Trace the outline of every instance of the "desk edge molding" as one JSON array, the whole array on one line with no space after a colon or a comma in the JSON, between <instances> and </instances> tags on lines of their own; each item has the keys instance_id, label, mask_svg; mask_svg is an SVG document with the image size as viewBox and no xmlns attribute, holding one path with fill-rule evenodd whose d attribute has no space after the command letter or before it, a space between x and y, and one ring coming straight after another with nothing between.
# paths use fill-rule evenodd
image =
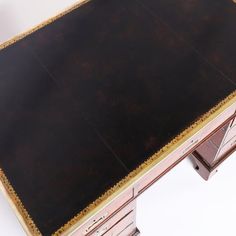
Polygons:
<instances>
[{"instance_id":1,"label":"desk edge molding","mask_svg":"<svg viewBox=\"0 0 236 236\"><path fill-rule=\"evenodd\" d=\"M131 172L119 182L90 204L84 209L76 215L55 232L51 235L56 236L61 236L68 235L74 231L77 227L85 222L91 217L98 212L111 201L115 199L119 195L133 184L140 178L144 175L152 168L161 161L193 135L215 118L222 112L236 102L236 90L233 92L201 117L191 125L178 135L171 141L149 158L137 168ZM0 188L6 196L27 234L27 235L40 236L42 235L40 231L27 211L24 206L4 172L4 170L0 169Z\"/></svg>"},{"instance_id":2,"label":"desk edge molding","mask_svg":"<svg viewBox=\"0 0 236 236\"><path fill-rule=\"evenodd\" d=\"M71 12L75 10L88 2L92 0L78 0L78 1L69 7L65 8L65 10L61 11L57 14L56 14L52 17L51 17L46 20L45 20L31 28L21 33L20 33L6 41L2 43L0 41L0 51L12 45L31 34L45 27L50 24L66 15Z\"/></svg>"}]
</instances>

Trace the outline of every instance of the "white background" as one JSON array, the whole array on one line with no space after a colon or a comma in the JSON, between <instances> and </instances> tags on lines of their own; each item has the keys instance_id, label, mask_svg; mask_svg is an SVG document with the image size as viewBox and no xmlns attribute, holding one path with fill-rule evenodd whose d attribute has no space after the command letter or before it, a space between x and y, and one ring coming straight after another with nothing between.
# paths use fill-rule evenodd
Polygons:
<instances>
[{"instance_id":1,"label":"white background","mask_svg":"<svg viewBox=\"0 0 236 236\"><path fill-rule=\"evenodd\" d=\"M137 219L137 225L141 232L141 236L222 236L236 236L236 154L233 154L223 165L215 176L208 182L204 181L194 170L189 160L186 159L145 192L138 200ZM43 0L39 1L33 0L0 0L0 42L3 42L17 34L27 30L59 12L77 1L74 0ZM24 232L3 195L0 192L0 236L25 236Z\"/></svg>"}]
</instances>

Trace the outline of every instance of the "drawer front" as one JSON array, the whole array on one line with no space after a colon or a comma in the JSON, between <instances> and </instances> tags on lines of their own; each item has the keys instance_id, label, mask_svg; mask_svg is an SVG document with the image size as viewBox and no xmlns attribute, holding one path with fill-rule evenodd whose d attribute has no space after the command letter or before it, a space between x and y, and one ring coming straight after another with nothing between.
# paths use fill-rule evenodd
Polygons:
<instances>
[{"instance_id":1,"label":"drawer front","mask_svg":"<svg viewBox=\"0 0 236 236\"><path fill-rule=\"evenodd\" d=\"M98 236L125 236L132 235L132 233L136 230L135 215L135 211L132 211L125 217L120 221L112 228L106 233L103 235L95 235Z\"/></svg>"},{"instance_id":2,"label":"drawer front","mask_svg":"<svg viewBox=\"0 0 236 236\"><path fill-rule=\"evenodd\" d=\"M110 219L106 222L93 233L92 232L91 236L97 236L102 235L111 229L115 225L123 218L130 213L130 212L135 211L136 203L137 202L133 201L132 202L122 209L117 213Z\"/></svg>"},{"instance_id":3,"label":"drawer front","mask_svg":"<svg viewBox=\"0 0 236 236\"><path fill-rule=\"evenodd\" d=\"M236 125L232 126L231 127L228 131L224 140L224 144L225 144L229 141L236 136Z\"/></svg>"},{"instance_id":4,"label":"drawer front","mask_svg":"<svg viewBox=\"0 0 236 236\"><path fill-rule=\"evenodd\" d=\"M225 144L224 145L220 150L218 154L218 158L220 158L227 153L227 152L236 147L236 136L235 136Z\"/></svg>"},{"instance_id":5,"label":"drawer front","mask_svg":"<svg viewBox=\"0 0 236 236\"><path fill-rule=\"evenodd\" d=\"M114 234L112 235L115 236L132 236L133 235L136 228L136 227L133 222L132 224L130 224L123 230L118 235Z\"/></svg>"},{"instance_id":6,"label":"drawer front","mask_svg":"<svg viewBox=\"0 0 236 236\"><path fill-rule=\"evenodd\" d=\"M71 235L72 236L83 236L88 234L96 228L106 220L117 210L121 207L127 202L133 198L133 188L130 188L128 189L117 197L106 206L99 212L95 215L93 216L83 224L76 229Z\"/></svg>"}]
</instances>

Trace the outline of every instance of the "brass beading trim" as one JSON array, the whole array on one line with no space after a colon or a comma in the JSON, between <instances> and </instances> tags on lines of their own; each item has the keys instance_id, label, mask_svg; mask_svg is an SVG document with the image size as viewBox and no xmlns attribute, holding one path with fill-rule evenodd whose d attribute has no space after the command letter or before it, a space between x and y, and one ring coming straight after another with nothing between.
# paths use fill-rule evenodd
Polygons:
<instances>
[{"instance_id":1,"label":"brass beading trim","mask_svg":"<svg viewBox=\"0 0 236 236\"><path fill-rule=\"evenodd\" d=\"M27 235L41 236L42 235L30 216L24 206L17 194L10 183L2 169L0 169L0 188L15 211L19 220L23 227Z\"/></svg>"},{"instance_id":2,"label":"brass beading trim","mask_svg":"<svg viewBox=\"0 0 236 236\"><path fill-rule=\"evenodd\" d=\"M195 122L191 126L186 129L170 142L149 158L142 164L123 179L96 200L75 216L63 226L54 233L53 236L58 236L67 235L75 229L79 225L91 216L97 212L111 200L115 198L120 193L130 186L150 169L157 164L189 138L217 116L224 110L231 105L236 102L236 90L209 111L203 115ZM40 236L42 235L25 208L23 204L17 195L2 169L0 169L0 187L7 196L25 230L28 235L36 236ZM91 0L80 0L80 1L68 8L64 11L29 30L16 36L0 45L0 50L1 50L13 44L27 36L51 23L90 1Z\"/></svg>"},{"instance_id":3,"label":"brass beading trim","mask_svg":"<svg viewBox=\"0 0 236 236\"><path fill-rule=\"evenodd\" d=\"M202 128L208 123L215 118L228 107L234 103L236 103L236 90L215 106L209 111L200 117L199 119L186 129L170 142L153 155L147 159L144 163L134 170L114 186L80 212L64 225L54 233L51 235L58 236L67 235L88 219L90 217L98 212L102 208L110 201L123 191L134 183L138 179L154 166L166 157L183 143L194 134ZM40 236L42 235L25 208L23 204L17 195L13 188L11 184L8 180L2 169L0 169L0 181L7 195L12 203L21 222L28 235L36 236Z\"/></svg>"},{"instance_id":4,"label":"brass beading trim","mask_svg":"<svg viewBox=\"0 0 236 236\"><path fill-rule=\"evenodd\" d=\"M0 45L0 51L5 48L6 48L11 45L22 39L40 29L52 23L58 19L64 16L74 10L78 8L86 3L90 1L91 0L79 0L74 4L63 11L37 25L26 31L17 35L12 38L1 44Z\"/></svg>"},{"instance_id":5,"label":"brass beading trim","mask_svg":"<svg viewBox=\"0 0 236 236\"><path fill-rule=\"evenodd\" d=\"M100 197L79 213L73 218L53 234L53 236L61 236L67 235L73 231L76 227L84 222L84 221L97 212L111 200L115 198L119 193L123 191L134 183L138 179L154 166L166 157L194 134L202 128L208 123L215 118L228 107L234 103L236 103L236 90L233 92L209 111L203 115L195 122L190 126L182 132L166 145L153 155L147 159L144 163L134 170L113 187L106 192Z\"/></svg>"}]
</instances>

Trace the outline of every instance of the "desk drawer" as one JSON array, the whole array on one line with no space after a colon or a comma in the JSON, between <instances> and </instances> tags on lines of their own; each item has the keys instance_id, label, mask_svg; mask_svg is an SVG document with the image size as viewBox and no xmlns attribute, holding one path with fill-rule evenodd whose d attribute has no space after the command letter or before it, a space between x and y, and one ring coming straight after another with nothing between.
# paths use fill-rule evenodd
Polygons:
<instances>
[{"instance_id":1,"label":"desk drawer","mask_svg":"<svg viewBox=\"0 0 236 236\"><path fill-rule=\"evenodd\" d=\"M91 232L100 225L106 220L116 211L120 208L127 202L131 199L133 198L133 190L134 189L130 188L128 189L117 197L106 206L99 212L95 215L93 216L83 224L76 229L71 235L72 236L84 236L90 233Z\"/></svg>"},{"instance_id":2,"label":"desk drawer","mask_svg":"<svg viewBox=\"0 0 236 236\"><path fill-rule=\"evenodd\" d=\"M232 126L231 127L228 131L224 140L224 144L225 144L236 136L236 125Z\"/></svg>"},{"instance_id":3,"label":"desk drawer","mask_svg":"<svg viewBox=\"0 0 236 236\"><path fill-rule=\"evenodd\" d=\"M135 211L132 211L120 221L106 233L104 234L99 234L95 236L127 236L131 235L135 232L136 228L135 215Z\"/></svg>"},{"instance_id":4,"label":"desk drawer","mask_svg":"<svg viewBox=\"0 0 236 236\"><path fill-rule=\"evenodd\" d=\"M113 227L123 218L130 213L130 212L135 211L136 203L134 200L133 202L132 202L122 209L117 213L110 219L106 222L93 233L92 232L91 236L95 236L102 235L107 232Z\"/></svg>"}]
</instances>

